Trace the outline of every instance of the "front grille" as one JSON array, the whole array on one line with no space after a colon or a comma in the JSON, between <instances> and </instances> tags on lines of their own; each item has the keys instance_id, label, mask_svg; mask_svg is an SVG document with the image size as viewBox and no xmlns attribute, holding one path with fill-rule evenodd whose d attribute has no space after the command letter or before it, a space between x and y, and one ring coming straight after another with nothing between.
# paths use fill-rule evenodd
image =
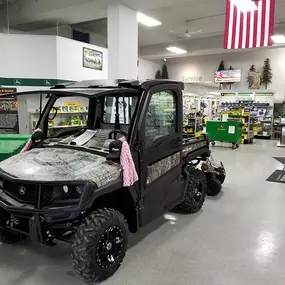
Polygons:
<instances>
[{"instance_id":1,"label":"front grille","mask_svg":"<svg viewBox=\"0 0 285 285\"><path fill-rule=\"evenodd\" d=\"M12 197L18 201L18 202L35 205L37 202L38 193L39 189L39 185L31 184L27 184L17 183L6 180L4 180L3 183L3 189L6 194ZM53 195L53 187L51 186L42 186L42 201L43 205L50 203L52 199Z\"/></svg>"}]
</instances>

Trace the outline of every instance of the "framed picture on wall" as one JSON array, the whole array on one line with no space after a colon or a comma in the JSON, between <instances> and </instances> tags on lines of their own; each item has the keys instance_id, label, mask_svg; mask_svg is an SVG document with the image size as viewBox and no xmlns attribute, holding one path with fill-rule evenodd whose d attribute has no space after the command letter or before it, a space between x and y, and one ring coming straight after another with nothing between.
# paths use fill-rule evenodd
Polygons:
<instances>
[{"instance_id":1,"label":"framed picture on wall","mask_svg":"<svg viewBox=\"0 0 285 285\"><path fill-rule=\"evenodd\" d=\"M83 47L83 67L98 70L103 70L103 54L101 51L97 51L89 48Z\"/></svg>"}]
</instances>

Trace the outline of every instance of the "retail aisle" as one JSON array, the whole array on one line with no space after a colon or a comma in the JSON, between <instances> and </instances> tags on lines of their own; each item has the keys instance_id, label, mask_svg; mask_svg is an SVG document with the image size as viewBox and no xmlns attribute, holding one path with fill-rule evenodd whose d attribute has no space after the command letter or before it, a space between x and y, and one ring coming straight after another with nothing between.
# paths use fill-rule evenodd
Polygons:
<instances>
[{"instance_id":1,"label":"retail aisle","mask_svg":"<svg viewBox=\"0 0 285 285\"><path fill-rule=\"evenodd\" d=\"M223 194L217 198L208 198L201 213L190 216L170 213L142 230L137 234L131 236L131 245L124 263L120 270L110 279L103 284L109 285L171 285L175 284L184 285L194 284L205 285L243 285L284 284L285 273L283 269L285 262L285 224L284 220L285 184L265 182L266 178L277 168L281 168L281 164L274 160L272 156L285 156L285 149L276 148L276 141L255 141L254 145L242 145L238 150L232 150L228 146L223 148L218 146L212 148L214 157L223 161L228 172ZM0 245L0 285L72 285L85 284L73 273L67 245L58 245L52 249L30 243L25 242L16 246Z\"/></svg>"}]
</instances>

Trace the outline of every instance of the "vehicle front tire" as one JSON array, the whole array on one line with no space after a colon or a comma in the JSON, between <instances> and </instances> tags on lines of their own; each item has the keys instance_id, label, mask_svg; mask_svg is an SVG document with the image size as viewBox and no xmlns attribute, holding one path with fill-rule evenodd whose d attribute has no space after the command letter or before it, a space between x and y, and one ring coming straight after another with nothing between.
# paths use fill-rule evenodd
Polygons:
<instances>
[{"instance_id":1,"label":"vehicle front tire","mask_svg":"<svg viewBox=\"0 0 285 285\"><path fill-rule=\"evenodd\" d=\"M212 196L216 196L220 193L222 188L221 183L219 180L220 179L214 178L208 178L207 181L208 188L207 189L207 195Z\"/></svg>"},{"instance_id":2,"label":"vehicle front tire","mask_svg":"<svg viewBox=\"0 0 285 285\"><path fill-rule=\"evenodd\" d=\"M84 278L85 282L100 282L105 280L114 274L120 266L125 256L128 243L128 227L127 222L121 213L113 209L108 209L98 209L87 217L79 227L75 233L72 248L73 265L76 272Z\"/></svg>"},{"instance_id":3,"label":"vehicle front tire","mask_svg":"<svg viewBox=\"0 0 285 285\"><path fill-rule=\"evenodd\" d=\"M179 205L180 210L181 210L186 213L195 213L199 211L202 207L204 203L207 189L207 182L205 174L201 170L193 168L188 168L189 174L188 182L185 199L183 203Z\"/></svg>"},{"instance_id":4,"label":"vehicle front tire","mask_svg":"<svg viewBox=\"0 0 285 285\"><path fill-rule=\"evenodd\" d=\"M15 233L7 231L1 229L0 232L0 241L1 243L12 244L16 243L24 239L24 237L22 235Z\"/></svg>"}]
</instances>

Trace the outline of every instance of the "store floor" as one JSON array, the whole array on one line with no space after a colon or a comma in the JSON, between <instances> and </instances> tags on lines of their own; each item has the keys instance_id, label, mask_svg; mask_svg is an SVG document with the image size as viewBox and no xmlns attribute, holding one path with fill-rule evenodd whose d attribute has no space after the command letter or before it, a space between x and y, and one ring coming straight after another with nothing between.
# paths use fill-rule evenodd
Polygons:
<instances>
[{"instance_id":1,"label":"store floor","mask_svg":"<svg viewBox=\"0 0 285 285\"><path fill-rule=\"evenodd\" d=\"M276 141L255 141L255 145L242 145L238 150L230 150L229 145L212 147L214 157L224 162L227 172L227 179L224 185L224 193L216 198L208 198L202 211L194 215L183 215L170 213L141 230L138 234L131 236L131 245L124 263L117 273L103 285L171 285L175 284L184 285L243 285L283 284L285 279L285 224L284 220L285 190L285 184L265 182L266 178L277 168L281 168L281 164L274 160L272 156L285 156L285 149L276 147ZM27 242L14 246L0 245L0 285L72 285L84 283L73 273L71 263L68 246L62 244L50 249L46 247Z\"/></svg>"}]
</instances>

